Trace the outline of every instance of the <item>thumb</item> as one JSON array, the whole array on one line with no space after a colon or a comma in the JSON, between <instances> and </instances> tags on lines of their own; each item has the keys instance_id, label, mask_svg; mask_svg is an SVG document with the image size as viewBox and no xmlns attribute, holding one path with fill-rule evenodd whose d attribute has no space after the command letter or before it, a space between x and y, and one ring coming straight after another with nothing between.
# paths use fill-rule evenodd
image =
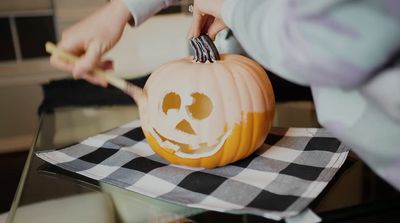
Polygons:
<instances>
[{"instance_id":1,"label":"thumb","mask_svg":"<svg viewBox=\"0 0 400 223\"><path fill-rule=\"evenodd\" d=\"M104 53L102 49L101 43L97 41L91 41L85 53L76 63L73 70L73 74L75 77L79 77L83 75L83 74L92 73L91 71L93 71L96 67L99 62L102 55Z\"/></svg>"},{"instance_id":2,"label":"thumb","mask_svg":"<svg viewBox=\"0 0 400 223\"><path fill-rule=\"evenodd\" d=\"M213 40L215 40L215 38L218 33L219 32L227 27L224 22L220 19L216 19L210 26L208 29L208 33L209 37Z\"/></svg>"}]
</instances>

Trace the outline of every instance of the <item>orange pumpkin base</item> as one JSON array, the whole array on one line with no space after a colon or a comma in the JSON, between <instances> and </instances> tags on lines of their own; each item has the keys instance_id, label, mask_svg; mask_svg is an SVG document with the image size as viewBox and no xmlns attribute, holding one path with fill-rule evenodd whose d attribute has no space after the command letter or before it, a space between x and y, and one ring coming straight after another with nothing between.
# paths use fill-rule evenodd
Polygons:
<instances>
[{"instance_id":1,"label":"orange pumpkin base","mask_svg":"<svg viewBox=\"0 0 400 223\"><path fill-rule=\"evenodd\" d=\"M230 136L226 140L220 149L214 154L208 157L194 158L183 158L176 155L172 149L161 147L155 138L147 132L144 132L146 138L153 151L165 159L169 162L174 164L195 167L212 168L226 165L244 158L250 155L262 145L270 129L272 120L271 119L274 111L268 111L264 112L253 112L247 113L247 117L241 119L246 121L239 124L235 124ZM238 152L231 152L236 151Z\"/></svg>"}]
</instances>

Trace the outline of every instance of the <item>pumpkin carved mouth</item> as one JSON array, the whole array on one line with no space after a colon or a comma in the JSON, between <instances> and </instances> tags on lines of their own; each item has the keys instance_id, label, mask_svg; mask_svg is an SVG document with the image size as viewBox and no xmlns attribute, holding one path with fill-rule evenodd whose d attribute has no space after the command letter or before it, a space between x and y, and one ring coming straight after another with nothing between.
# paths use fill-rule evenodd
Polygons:
<instances>
[{"instance_id":1,"label":"pumpkin carved mouth","mask_svg":"<svg viewBox=\"0 0 400 223\"><path fill-rule=\"evenodd\" d=\"M194 149L194 146L176 141L164 136L155 129L153 127L151 133L158 143L165 150L178 156L184 158L197 158L210 156L214 154L222 147L226 140L232 132L232 128L225 128L225 130L221 136L217 137L217 143L212 145L208 145L208 143L199 143Z\"/></svg>"}]
</instances>

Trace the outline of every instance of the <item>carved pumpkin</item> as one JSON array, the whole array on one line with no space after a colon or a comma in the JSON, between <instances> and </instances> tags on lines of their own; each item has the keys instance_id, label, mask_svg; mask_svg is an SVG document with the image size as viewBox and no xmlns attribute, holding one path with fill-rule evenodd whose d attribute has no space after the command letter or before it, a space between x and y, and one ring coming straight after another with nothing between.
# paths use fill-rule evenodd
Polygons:
<instances>
[{"instance_id":1,"label":"carved pumpkin","mask_svg":"<svg viewBox=\"0 0 400 223\"><path fill-rule=\"evenodd\" d=\"M140 106L142 127L148 142L154 151L162 157L174 164L198 167L211 168L228 164L249 156L262 144L271 126L275 106L274 97L271 85L264 70L255 62L245 57L238 55L221 55L220 60L215 60L211 58L219 58L217 51L208 49L208 56L203 54L206 50L203 44L203 52L199 52L199 47L196 51L196 58L202 62L196 62L188 57L165 64L152 73L145 86L143 91L146 96L146 102ZM202 63L208 60L211 62Z\"/></svg>"}]
</instances>

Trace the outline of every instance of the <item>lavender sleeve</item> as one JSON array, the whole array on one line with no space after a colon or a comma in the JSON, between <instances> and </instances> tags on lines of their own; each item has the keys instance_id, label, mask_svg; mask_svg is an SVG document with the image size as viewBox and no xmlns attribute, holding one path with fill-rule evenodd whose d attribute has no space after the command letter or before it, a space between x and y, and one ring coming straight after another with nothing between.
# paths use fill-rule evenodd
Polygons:
<instances>
[{"instance_id":1,"label":"lavender sleeve","mask_svg":"<svg viewBox=\"0 0 400 223\"><path fill-rule=\"evenodd\" d=\"M132 15L132 19L129 23L133 26L138 26L148 19L150 17L155 14L159 11L163 9L168 7L177 2L179 2L179 0L123 0Z\"/></svg>"},{"instance_id":2,"label":"lavender sleeve","mask_svg":"<svg viewBox=\"0 0 400 223\"><path fill-rule=\"evenodd\" d=\"M400 191L400 177L398 173L400 166L400 90L400 1L391 0L373 1L361 0L357 1L337 0L316 1L308 0L254 0L250 1L236 0L225 0L222 11L223 21L230 27L245 50L255 59L269 69L289 80L311 87L319 123L354 151L379 175Z\"/></svg>"},{"instance_id":3,"label":"lavender sleeve","mask_svg":"<svg viewBox=\"0 0 400 223\"><path fill-rule=\"evenodd\" d=\"M255 59L267 68L289 80L304 85L321 85L351 88L358 86L366 81L400 49L400 2L393 0L384 0L380 1L370 0L351 1L341 0L314 1L306 0L254 0L250 1L234 0L225 0L222 10L222 16L225 22L233 31L236 37L248 53Z\"/></svg>"}]
</instances>

